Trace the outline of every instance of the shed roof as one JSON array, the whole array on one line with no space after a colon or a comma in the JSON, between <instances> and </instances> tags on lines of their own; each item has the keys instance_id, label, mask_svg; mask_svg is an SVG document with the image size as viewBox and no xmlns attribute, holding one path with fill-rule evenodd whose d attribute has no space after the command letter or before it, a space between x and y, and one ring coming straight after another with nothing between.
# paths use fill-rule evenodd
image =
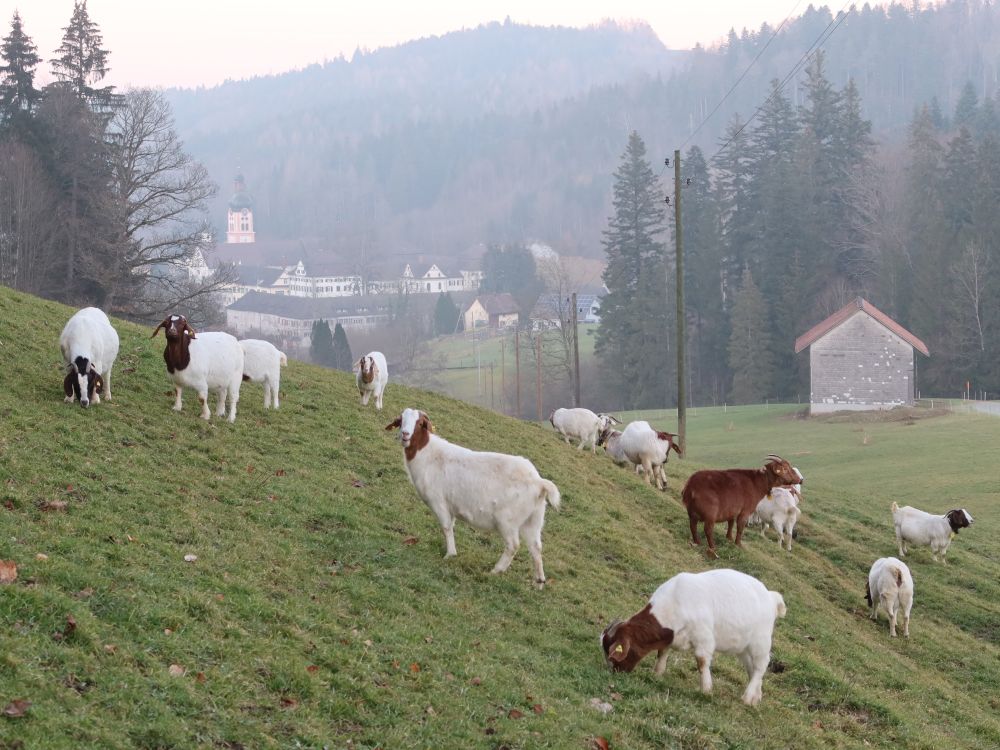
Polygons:
<instances>
[{"instance_id":1,"label":"shed roof","mask_svg":"<svg viewBox=\"0 0 1000 750\"><path fill-rule=\"evenodd\" d=\"M520 312L519 306L511 294L506 293L478 295L477 299L488 314L507 314Z\"/></svg>"},{"instance_id":2,"label":"shed roof","mask_svg":"<svg viewBox=\"0 0 1000 750\"><path fill-rule=\"evenodd\" d=\"M866 300L858 297L824 320L814 326L796 339L794 351L798 353L846 321L859 311L865 313L925 355L929 355L929 350L923 341Z\"/></svg>"}]
</instances>

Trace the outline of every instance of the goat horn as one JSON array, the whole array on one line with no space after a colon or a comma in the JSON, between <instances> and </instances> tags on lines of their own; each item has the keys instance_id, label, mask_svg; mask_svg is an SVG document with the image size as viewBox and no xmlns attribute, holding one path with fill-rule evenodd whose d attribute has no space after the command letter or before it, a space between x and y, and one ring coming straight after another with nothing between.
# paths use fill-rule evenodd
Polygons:
<instances>
[{"instance_id":1,"label":"goat horn","mask_svg":"<svg viewBox=\"0 0 1000 750\"><path fill-rule=\"evenodd\" d=\"M613 637L617 629L623 622L621 619L615 619L604 629L603 634L607 634L609 637Z\"/></svg>"},{"instance_id":2,"label":"goat horn","mask_svg":"<svg viewBox=\"0 0 1000 750\"><path fill-rule=\"evenodd\" d=\"M770 461L774 460L777 461L783 461L785 460L781 457L775 454L770 454L767 456L767 460Z\"/></svg>"}]
</instances>

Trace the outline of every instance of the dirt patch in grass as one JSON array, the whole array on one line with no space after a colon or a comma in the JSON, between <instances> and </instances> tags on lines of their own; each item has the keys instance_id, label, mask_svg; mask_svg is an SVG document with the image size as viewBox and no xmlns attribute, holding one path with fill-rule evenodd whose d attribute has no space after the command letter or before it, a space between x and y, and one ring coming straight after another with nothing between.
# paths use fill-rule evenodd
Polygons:
<instances>
[{"instance_id":1,"label":"dirt patch in grass","mask_svg":"<svg viewBox=\"0 0 1000 750\"><path fill-rule=\"evenodd\" d=\"M839 411L825 414L809 415L807 411L800 411L795 414L795 418L808 418L812 421L831 424L840 423L889 423L896 422L906 424L911 424L918 420L943 417L951 413L949 409L941 408L898 407L888 410L856 411Z\"/></svg>"}]
</instances>

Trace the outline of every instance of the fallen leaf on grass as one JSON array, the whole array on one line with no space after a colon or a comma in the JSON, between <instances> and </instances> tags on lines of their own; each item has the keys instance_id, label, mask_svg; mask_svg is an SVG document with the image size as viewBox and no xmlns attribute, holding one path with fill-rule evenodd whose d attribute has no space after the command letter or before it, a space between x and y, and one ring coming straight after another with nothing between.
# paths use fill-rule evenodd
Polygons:
<instances>
[{"instance_id":1,"label":"fallen leaf on grass","mask_svg":"<svg viewBox=\"0 0 1000 750\"><path fill-rule=\"evenodd\" d=\"M18 571L16 562L0 560L0 584L9 584L17 579Z\"/></svg>"},{"instance_id":2,"label":"fallen leaf on grass","mask_svg":"<svg viewBox=\"0 0 1000 750\"><path fill-rule=\"evenodd\" d=\"M73 634L77 628L77 624L75 619L72 614L67 615L66 624L64 628L63 634L67 637Z\"/></svg>"},{"instance_id":3,"label":"fallen leaf on grass","mask_svg":"<svg viewBox=\"0 0 1000 750\"><path fill-rule=\"evenodd\" d=\"M104 647L105 652L109 654L116 654L117 647L113 644L105 644Z\"/></svg>"},{"instance_id":4,"label":"fallen leaf on grass","mask_svg":"<svg viewBox=\"0 0 1000 750\"><path fill-rule=\"evenodd\" d=\"M602 713L603 714L607 714L614 710L614 707L609 703L601 701L600 699L595 697L590 699L589 706Z\"/></svg>"},{"instance_id":5,"label":"fallen leaf on grass","mask_svg":"<svg viewBox=\"0 0 1000 750\"><path fill-rule=\"evenodd\" d=\"M316 673L318 670L318 666L314 665L310 665L306 667L307 672L312 673Z\"/></svg>"},{"instance_id":6,"label":"fallen leaf on grass","mask_svg":"<svg viewBox=\"0 0 1000 750\"><path fill-rule=\"evenodd\" d=\"M206 680L206 677L204 672L197 672L196 675L196 680L199 684L203 684Z\"/></svg>"},{"instance_id":7,"label":"fallen leaf on grass","mask_svg":"<svg viewBox=\"0 0 1000 750\"><path fill-rule=\"evenodd\" d=\"M192 554L188 554L184 556L184 561L189 562L194 562L198 559L197 555Z\"/></svg>"},{"instance_id":8,"label":"fallen leaf on grass","mask_svg":"<svg viewBox=\"0 0 1000 750\"><path fill-rule=\"evenodd\" d=\"M470 684L474 686L478 686L482 684L482 679L479 677L475 677L470 680Z\"/></svg>"},{"instance_id":9,"label":"fallen leaf on grass","mask_svg":"<svg viewBox=\"0 0 1000 750\"><path fill-rule=\"evenodd\" d=\"M524 717L524 713L517 709L512 709L507 713L507 718L516 720Z\"/></svg>"},{"instance_id":10,"label":"fallen leaf on grass","mask_svg":"<svg viewBox=\"0 0 1000 750\"><path fill-rule=\"evenodd\" d=\"M246 470L248 474L252 474L254 473L256 469L255 468L252 464L248 464L246 468Z\"/></svg>"},{"instance_id":11,"label":"fallen leaf on grass","mask_svg":"<svg viewBox=\"0 0 1000 750\"><path fill-rule=\"evenodd\" d=\"M185 669L181 665L175 664L171 664L168 669L168 673L173 677L179 677L185 675Z\"/></svg>"},{"instance_id":12,"label":"fallen leaf on grass","mask_svg":"<svg viewBox=\"0 0 1000 750\"><path fill-rule=\"evenodd\" d=\"M409 536L403 539L403 544L408 545L413 545L419 542L418 537L414 536Z\"/></svg>"},{"instance_id":13,"label":"fallen leaf on grass","mask_svg":"<svg viewBox=\"0 0 1000 750\"><path fill-rule=\"evenodd\" d=\"M432 716L436 715L436 712L433 706L429 706L425 709L427 714Z\"/></svg>"},{"instance_id":14,"label":"fallen leaf on grass","mask_svg":"<svg viewBox=\"0 0 1000 750\"><path fill-rule=\"evenodd\" d=\"M609 750L609 745L608 740L603 737L595 737L593 741L591 746L592 750Z\"/></svg>"},{"instance_id":15,"label":"fallen leaf on grass","mask_svg":"<svg viewBox=\"0 0 1000 750\"><path fill-rule=\"evenodd\" d=\"M275 476L281 477L286 475L286 471L283 469L279 469L275 471Z\"/></svg>"},{"instance_id":16,"label":"fallen leaf on grass","mask_svg":"<svg viewBox=\"0 0 1000 750\"><path fill-rule=\"evenodd\" d=\"M43 562L47 561L49 559L47 555L43 553L37 553L36 556L36 560Z\"/></svg>"},{"instance_id":17,"label":"fallen leaf on grass","mask_svg":"<svg viewBox=\"0 0 1000 750\"><path fill-rule=\"evenodd\" d=\"M354 479L352 482L352 486L356 488L362 488L366 486L366 483L363 481L358 479Z\"/></svg>"},{"instance_id":18,"label":"fallen leaf on grass","mask_svg":"<svg viewBox=\"0 0 1000 750\"><path fill-rule=\"evenodd\" d=\"M279 702L281 707L285 709L293 709L298 706L298 701L292 698L288 697L282 697Z\"/></svg>"},{"instance_id":19,"label":"fallen leaf on grass","mask_svg":"<svg viewBox=\"0 0 1000 750\"><path fill-rule=\"evenodd\" d=\"M54 512L65 511L68 506L68 502L61 500L53 500L49 501L42 501L38 506L39 509L44 512Z\"/></svg>"},{"instance_id":20,"label":"fallen leaf on grass","mask_svg":"<svg viewBox=\"0 0 1000 750\"><path fill-rule=\"evenodd\" d=\"M532 705L532 709L535 714L541 714L545 711L542 705L537 703Z\"/></svg>"},{"instance_id":21,"label":"fallen leaf on grass","mask_svg":"<svg viewBox=\"0 0 1000 750\"><path fill-rule=\"evenodd\" d=\"M10 718L19 718L24 716L32 705L30 701L23 699L15 699L8 704L3 710L3 714Z\"/></svg>"},{"instance_id":22,"label":"fallen leaf on grass","mask_svg":"<svg viewBox=\"0 0 1000 750\"><path fill-rule=\"evenodd\" d=\"M409 668L411 673L419 673L421 670L420 665L415 662L410 664Z\"/></svg>"}]
</instances>

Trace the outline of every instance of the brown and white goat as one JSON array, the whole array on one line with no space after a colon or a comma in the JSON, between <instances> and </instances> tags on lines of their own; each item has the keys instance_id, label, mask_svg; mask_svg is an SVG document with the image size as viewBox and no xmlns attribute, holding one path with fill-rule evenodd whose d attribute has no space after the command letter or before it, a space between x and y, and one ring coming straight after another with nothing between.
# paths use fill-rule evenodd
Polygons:
<instances>
[{"instance_id":1,"label":"brown and white goat","mask_svg":"<svg viewBox=\"0 0 1000 750\"><path fill-rule=\"evenodd\" d=\"M760 499L768 494L774 487L794 484L799 481L799 475L787 461L772 454L762 469L701 470L690 476L683 489L682 501L688 512L693 546L701 545L696 526L701 521L708 544L708 555L718 557L715 546L713 531L714 525L719 522L728 522L727 538L733 542L732 530L735 522L737 530L734 544L741 546L742 535L748 519L754 512Z\"/></svg>"},{"instance_id":2,"label":"brown and white goat","mask_svg":"<svg viewBox=\"0 0 1000 750\"><path fill-rule=\"evenodd\" d=\"M383 394L388 381L388 369L385 357L381 352L373 351L358 360L354 365L357 387L361 396L361 405L367 405L371 396L375 395L377 410L381 410L383 405Z\"/></svg>"}]
</instances>

